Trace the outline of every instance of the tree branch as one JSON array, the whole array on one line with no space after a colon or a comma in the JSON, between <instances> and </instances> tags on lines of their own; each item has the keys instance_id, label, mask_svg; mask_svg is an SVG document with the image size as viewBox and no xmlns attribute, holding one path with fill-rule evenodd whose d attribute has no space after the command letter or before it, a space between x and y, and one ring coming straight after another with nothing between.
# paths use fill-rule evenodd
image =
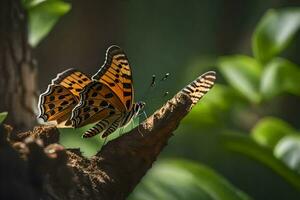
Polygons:
<instances>
[{"instance_id":1,"label":"tree branch","mask_svg":"<svg viewBox=\"0 0 300 200\"><path fill-rule=\"evenodd\" d=\"M132 191L152 165L163 148L167 143L173 132L178 126L183 117L189 112L194 102L193 96L186 94L182 90L151 116L137 127L129 132L107 143L96 155L89 159L82 156L79 149L64 149L64 147L58 144L59 138L59 133L55 127L51 126L40 126L29 132L17 134L10 130L2 128L1 132L10 132L7 136L8 142L2 138L1 144L5 142L5 148L18 153L22 159L14 157L8 158L0 163L1 165L15 159L27 166L26 168L17 168L27 174L26 179L20 179L21 183L30 187L27 191L19 190L20 193L31 192L34 196L45 199L125 199ZM16 179L15 174L9 174L6 178L10 180ZM11 194L16 194L16 190Z\"/></svg>"}]
</instances>

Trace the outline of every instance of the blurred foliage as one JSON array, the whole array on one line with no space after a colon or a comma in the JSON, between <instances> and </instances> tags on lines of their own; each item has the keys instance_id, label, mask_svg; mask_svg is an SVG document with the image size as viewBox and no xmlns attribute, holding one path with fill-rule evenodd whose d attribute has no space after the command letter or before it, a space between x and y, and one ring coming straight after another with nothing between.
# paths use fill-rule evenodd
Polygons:
<instances>
[{"instance_id":1,"label":"blurred foliage","mask_svg":"<svg viewBox=\"0 0 300 200\"><path fill-rule=\"evenodd\" d=\"M299 28L299 18L300 10L296 8L287 8L276 10L272 9L263 16L252 37L254 57L246 55L240 55L223 56L217 59L218 70L229 85L217 84L193 109L183 121L179 130L184 136L179 135L173 146L182 150L172 149L173 153L199 160L199 156L211 156L217 153L218 148L206 154L200 151L207 151L207 146L214 145L207 141L201 142L201 137L195 135L199 130L215 134L208 137L220 140L224 148L255 160L267 167L281 177L296 190L300 191L299 160L300 151L299 140L299 133L290 125L282 119L269 116L265 113L264 106L280 95L287 93L294 95L299 95L299 89L298 84L300 79L299 74L300 70L299 66L284 58L278 56L291 43ZM209 199L210 195L205 196L200 188L196 191L200 192L196 194L190 188L197 187L193 180L180 177L176 180L176 175L181 176L184 172L177 171L173 173L173 167L193 173L189 167L181 165L182 169L177 167L175 163L170 163L164 172L158 173L164 169L164 164L157 163L150 171L132 195L132 199L187 199L198 198ZM216 188L204 181L204 171L198 176L192 176L198 181L203 181L208 188L217 193ZM190 74L199 73L194 64L186 69ZM192 196L185 196L185 186L191 184L187 193ZM247 130L251 134L239 133L240 129ZM190 138L188 142L184 143L183 137ZM198 161L192 165L201 167ZM179 182L184 180L184 186ZM226 197L221 195L221 200ZM209 63L214 63L210 59ZM223 78L219 75L219 80Z\"/></svg>"},{"instance_id":2,"label":"blurred foliage","mask_svg":"<svg viewBox=\"0 0 300 200\"><path fill-rule=\"evenodd\" d=\"M291 168L300 174L300 136L299 134L297 135L289 135L281 139L276 146L274 150L275 156L281 160ZM300 180L298 180L298 184L300 181Z\"/></svg>"},{"instance_id":3,"label":"blurred foliage","mask_svg":"<svg viewBox=\"0 0 300 200\"><path fill-rule=\"evenodd\" d=\"M1 112L0 115L0 124L4 121L7 116L8 113L6 112Z\"/></svg>"},{"instance_id":4,"label":"blurred foliage","mask_svg":"<svg viewBox=\"0 0 300 200\"><path fill-rule=\"evenodd\" d=\"M57 23L59 19L69 11L71 7L70 4L65 2L61 0L23 0L23 4L28 13L29 19L29 43L32 47L36 47L41 40L52 30L53 26Z\"/></svg>"},{"instance_id":5,"label":"blurred foliage","mask_svg":"<svg viewBox=\"0 0 300 200\"><path fill-rule=\"evenodd\" d=\"M272 117L265 117L260 120L254 127L251 132L251 135L254 140L259 144L263 146L265 146L271 149L273 149L276 145L280 139L281 139L285 136L294 134L296 131L289 124L284 121L283 120Z\"/></svg>"},{"instance_id":6,"label":"blurred foliage","mask_svg":"<svg viewBox=\"0 0 300 200\"><path fill-rule=\"evenodd\" d=\"M300 73L299 66L296 65L285 59L281 58L274 58L267 64L266 65L264 71L262 75L260 89L261 93L265 99L269 99L278 95L284 92L288 92L292 94L300 96L300 89L296 83L299 83L300 77Z\"/></svg>"},{"instance_id":7,"label":"blurred foliage","mask_svg":"<svg viewBox=\"0 0 300 200\"><path fill-rule=\"evenodd\" d=\"M286 9L276 10L272 9L268 11L259 23L255 31L252 39L253 51L256 58L263 63L270 61L274 57L281 53L287 46L291 41L295 34L298 30L300 25L300 8L284 8Z\"/></svg>"},{"instance_id":8,"label":"blurred foliage","mask_svg":"<svg viewBox=\"0 0 300 200\"><path fill-rule=\"evenodd\" d=\"M252 199L244 193L240 191L215 172L207 167L195 162L177 159L167 159L159 161L143 179L142 183L138 185L138 186L129 198L131 200L161 199L167 200L186 199L192 200L196 199L209 200L247 200Z\"/></svg>"},{"instance_id":9,"label":"blurred foliage","mask_svg":"<svg viewBox=\"0 0 300 200\"><path fill-rule=\"evenodd\" d=\"M252 138L243 134L230 134L223 138L225 147L229 149L255 159L273 170L278 174L284 178L293 186L300 191L300 176L296 173L299 169L299 158L300 152L299 133L287 123L283 120L272 117L264 117L263 110L263 103L267 103L275 97L284 93L288 93L300 96L299 79L300 70L299 66L285 59L276 56L283 51L292 40L299 28L300 24L300 9L296 8L285 8L287 9L273 10L268 11L258 24L252 39L255 58L242 55L237 55L222 57L219 61L219 68L221 73L225 78L231 87L247 99L250 102L243 107L255 107L254 113L258 111L258 119L251 132Z\"/></svg>"},{"instance_id":10,"label":"blurred foliage","mask_svg":"<svg viewBox=\"0 0 300 200\"><path fill-rule=\"evenodd\" d=\"M269 149L256 143L247 136L243 134L231 132L228 133L228 132L223 135L223 142L226 148L250 157L257 160L258 161L267 166L273 170L279 175L283 177L285 179L293 186L298 190L300 191L300 177L294 170L290 168L274 156L272 149Z\"/></svg>"},{"instance_id":11,"label":"blurred foliage","mask_svg":"<svg viewBox=\"0 0 300 200\"><path fill-rule=\"evenodd\" d=\"M222 74L231 85L234 88L251 101L255 103L259 103L261 99L259 92L259 81L262 70L262 65L253 58L247 56L241 55L235 55L233 56L221 57L219 61L219 68Z\"/></svg>"}]
</instances>

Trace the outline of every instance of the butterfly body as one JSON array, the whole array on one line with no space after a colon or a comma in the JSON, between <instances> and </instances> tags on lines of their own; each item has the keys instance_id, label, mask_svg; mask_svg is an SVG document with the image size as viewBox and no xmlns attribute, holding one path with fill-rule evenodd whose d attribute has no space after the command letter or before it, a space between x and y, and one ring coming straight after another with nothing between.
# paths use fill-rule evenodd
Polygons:
<instances>
[{"instance_id":1,"label":"butterfly body","mask_svg":"<svg viewBox=\"0 0 300 200\"><path fill-rule=\"evenodd\" d=\"M113 45L107 49L105 61L99 70L91 79L80 71L73 69L67 70L57 75L44 93L40 95L39 102L40 117L45 121L56 121L57 124L63 124L63 126L71 126L76 128L95 123L94 127L84 133L82 137L91 137L98 134L102 134L102 137L106 137L120 127L127 125L138 114L145 104L141 102L134 103L134 92L133 87L132 74L128 59L125 53L120 47Z\"/></svg>"}]
</instances>

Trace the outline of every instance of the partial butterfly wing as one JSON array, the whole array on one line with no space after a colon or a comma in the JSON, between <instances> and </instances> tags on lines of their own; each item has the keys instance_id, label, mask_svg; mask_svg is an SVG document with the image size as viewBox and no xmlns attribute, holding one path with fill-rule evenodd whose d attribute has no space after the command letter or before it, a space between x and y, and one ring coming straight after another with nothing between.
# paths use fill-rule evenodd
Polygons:
<instances>
[{"instance_id":1,"label":"partial butterfly wing","mask_svg":"<svg viewBox=\"0 0 300 200\"><path fill-rule=\"evenodd\" d=\"M102 120L107 117L113 115L117 115L121 113L120 111L123 109L123 105L121 101L113 91L106 85L97 81L93 81L89 84L88 84L80 94L80 103L73 109L71 119L73 127L79 127Z\"/></svg>"},{"instance_id":2,"label":"partial butterfly wing","mask_svg":"<svg viewBox=\"0 0 300 200\"><path fill-rule=\"evenodd\" d=\"M124 106L121 112L127 111L128 112L131 110L133 102L134 95L133 88L132 74L128 59L124 51L119 47L114 45L109 47L106 53L106 57L105 61L103 65L99 70L92 78L92 79L100 82L108 86L117 96L121 101Z\"/></svg>"},{"instance_id":3,"label":"partial butterfly wing","mask_svg":"<svg viewBox=\"0 0 300 200\"><path fill-rule=\"evenodd\" d=\"M92 137L98 134L102 134L102 138L106 137L110 134L114 132L120 125L121 119L121 114L117 114L115 115L111 115L105 118L100 121L93 127L87 131L83 134L83 138L87 138Z\"/></svg>"},{"instance_id":4,"label":"partial butterfly wing","mask_svg":"<svg viewBox=\"0 0 300 200\"><path fill-rule=\"evenodd\" d=\"M182 90L183 93L186 94L191 97L194 106L214 85L214 82L216 78L216 73L213 71L209 71L200 76L194 81L188 85L184 88Z\"/></svg>"},{"instance_id":5,"label":"partial butterfly wing","mask_svg":"<svg viewBox=\"0 0 300 200\"><path fill-rule=\"evenodd\" d=\"M70 69L58 74L56 78L52 80L52 82L44 93L40 95L38 104L39 112L40 113L38 117L42 118L45 121L56 121L57 125L69 119L71 115L72 110L79 101L79 94L84 87L91 81L86 75L79 71L74 69ZM68 121L65 125L71 125Z\"/></svg>"}]
</instances>

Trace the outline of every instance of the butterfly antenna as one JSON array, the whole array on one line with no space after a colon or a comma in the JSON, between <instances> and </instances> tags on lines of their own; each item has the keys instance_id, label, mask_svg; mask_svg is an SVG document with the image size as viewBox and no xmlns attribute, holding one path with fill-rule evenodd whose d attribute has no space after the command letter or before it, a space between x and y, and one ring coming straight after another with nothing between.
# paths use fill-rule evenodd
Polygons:
<instances>
[{"instance_id":1,"label":"butterfly antenna","mask_svg":"<svg viewBox=\"0 0 300 200\"><path fill-rule=\"evenodd\" d=\"M162 83L158 85L161 86L163 82L167 80L170 75L170 73L168 72L160 79L160 83ZM161 96L161 95L156 94L151 96L156 97L152 100L156 100L162 97ZM169 92L167 91L166 91L163 96L164 97L168 96Z\"/></svg>"},{"instance_id":2,"label":"butterfly antenna","mask_svg":"<svg viewBox=\"0 0 300 200\"><path fill-rule=\"evenodd\" d=\"M160 80L163 81L164 81L169 77L170 73L166 73L165 76Z\"/></svg>"},{"instance_id":3,"label":"butterfly antenna","mask_svg":"<svg viewBox=\"0 0 300 200\"><path fill-rule=\"evenodd\" d=\"M156 77L154 73L152 76L152 79L150 87L152 87L153 88L156 84L155 79L156 81Z\"/></svg>"},{"instance_id":4,"label":"butterfly antenna","mask_svg":"<svg viewBox=\"0 0 300 200\"><path fill-rule=\"evenodd\" d=\"M151 82L146 91L143 95L141 99L144 101L146 101L147 97L148 98L150 91L151 90L156 86L156 76L154 73L152 76Z\"/></svg>"}]
</instances>

